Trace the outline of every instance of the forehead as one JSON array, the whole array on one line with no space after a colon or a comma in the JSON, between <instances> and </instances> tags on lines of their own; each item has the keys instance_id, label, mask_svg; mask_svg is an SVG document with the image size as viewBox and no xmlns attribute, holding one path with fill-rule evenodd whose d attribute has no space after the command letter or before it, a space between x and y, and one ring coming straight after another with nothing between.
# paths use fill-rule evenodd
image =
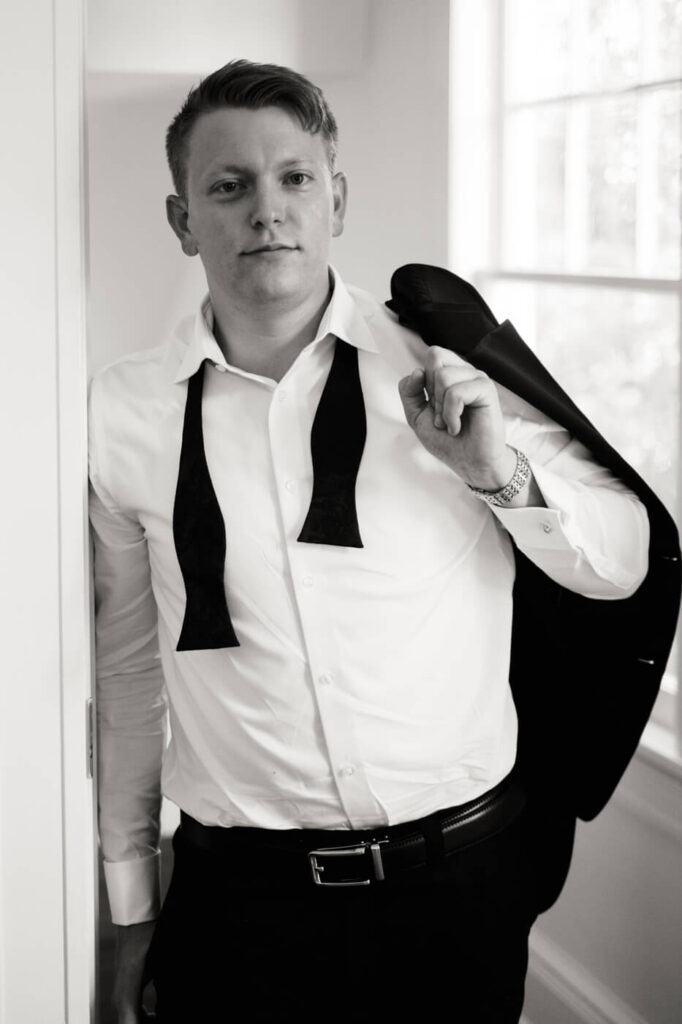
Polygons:
<instances>
[{"instance_id":1,"label":"forehead","mask_svg":"<svg viewBox=\"0 0 682 1024\"><path fill-rule=\"evenodd\" d=\"M277 107L267 107L256 109L226 107L204 113L197 120L189 136L187 152L188 179L197 180L225 166L240 166L255 172L275 164L300 159L326 160L326 146L323 136L305 131L296 117Z\"/></svg>"}]
</instances>

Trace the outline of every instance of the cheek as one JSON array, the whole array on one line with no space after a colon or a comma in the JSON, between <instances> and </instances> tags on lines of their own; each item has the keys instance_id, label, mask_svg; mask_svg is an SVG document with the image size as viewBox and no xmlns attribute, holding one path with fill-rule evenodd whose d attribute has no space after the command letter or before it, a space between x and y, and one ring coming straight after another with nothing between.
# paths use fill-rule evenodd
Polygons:
<instances>
[{"instance_id":1,"label":"cheek","mask_svg":"<svg viewBox=\"0 0 682 1024\"><path fill-rule=\"evenodd\" d=\"M228 239L233 235L236 224L234 215L230 214L226 207L219 207L208 209L197 208L188 218L188 226L190 230L198 240L203 240L210 243L217 244L222 240Z\"/></svg>"},{"instance_id":2,"label":"cheek","mask_svg":"<svg viewBox=\"0 0 682 1024\"><path fill-rule=\"evenodd\" d=\"M312 206L308 208L308 224L311 231L317 238L320 243L328 241L332 231L334 219L333 210L328 202L323 198L319 198Z\"/></svg>"}]
</instances>

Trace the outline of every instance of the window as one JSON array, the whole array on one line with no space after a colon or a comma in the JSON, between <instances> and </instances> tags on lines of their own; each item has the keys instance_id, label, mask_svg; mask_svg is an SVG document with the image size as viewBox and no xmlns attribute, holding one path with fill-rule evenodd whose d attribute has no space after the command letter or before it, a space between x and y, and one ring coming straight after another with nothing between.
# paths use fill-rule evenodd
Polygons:
<instances>
[{"instance_id":1,"label":"window","mask_svg":"<svg viewBox=\"0 0 682 1024\"><path fill-rule=\"evenodd\" d=\"M475 281L500 317L509 317L555 376L609 440L654 488L679 523L682 505L680 352L682 348L682 0L456 0L453 6L453 157L452 268ZM653 720L680 736L682 729L679 643L671 657Z\"/></svg>"}]
</instances>

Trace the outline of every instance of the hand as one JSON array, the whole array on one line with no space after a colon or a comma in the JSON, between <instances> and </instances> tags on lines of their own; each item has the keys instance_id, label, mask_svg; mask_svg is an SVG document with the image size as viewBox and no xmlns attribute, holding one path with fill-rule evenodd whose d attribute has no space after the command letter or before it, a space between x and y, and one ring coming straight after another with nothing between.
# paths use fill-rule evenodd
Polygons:
<instances>
[{"instance_id":1,"label":"hand","mask_svg":"<svg viewBox=\"0 0 682 1024\"><path fill-rule=\"evenodd\" d=\"M116 926L116 935L117 941L115 971L112 998L116 1013L117 1024L139 1024L146 1019L143 1015L142 1006L142 992L146 980L144 976L145 961L155 926L155 920L126 926Z\"/></svg>"},{"instance_id":2,"label":"hand","mask_svg":"<svg viewBox=\"0 0 682 1024\"><path fill-rule=\"evenodd\" d=\"M493 491L504 487L513 475L516 464L516 454L505 444L505 427L496 387L489 377L469 364L463 364L448 350L433 345L428 351L423 370L416 370L399 382L399 390L407 421L427 450L445 463L465 482L471 486Z\"/></svg>"}]
</instances>

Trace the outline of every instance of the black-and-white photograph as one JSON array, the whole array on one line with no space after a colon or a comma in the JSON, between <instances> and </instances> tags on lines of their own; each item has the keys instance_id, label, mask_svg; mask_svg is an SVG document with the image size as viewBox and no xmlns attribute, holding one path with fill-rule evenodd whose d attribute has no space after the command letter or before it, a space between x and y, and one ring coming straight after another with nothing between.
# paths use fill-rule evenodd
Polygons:
<instances>
[{"instance_id":1,"label":"black-and-white photograph","mask_svg":"<svg viewBox=\"0 0 682 1024\"><path fill-rule=\"evenodd\" d=\"M682 0L25 0L0 14L5 242L0 260L7 336L0 355L4 486L0 525L3 668L0 690L0 1024L378 1024L382 1021L466 1024L678 1024L682 1018L682 553Z\"/></svg>"}]
</instances>

